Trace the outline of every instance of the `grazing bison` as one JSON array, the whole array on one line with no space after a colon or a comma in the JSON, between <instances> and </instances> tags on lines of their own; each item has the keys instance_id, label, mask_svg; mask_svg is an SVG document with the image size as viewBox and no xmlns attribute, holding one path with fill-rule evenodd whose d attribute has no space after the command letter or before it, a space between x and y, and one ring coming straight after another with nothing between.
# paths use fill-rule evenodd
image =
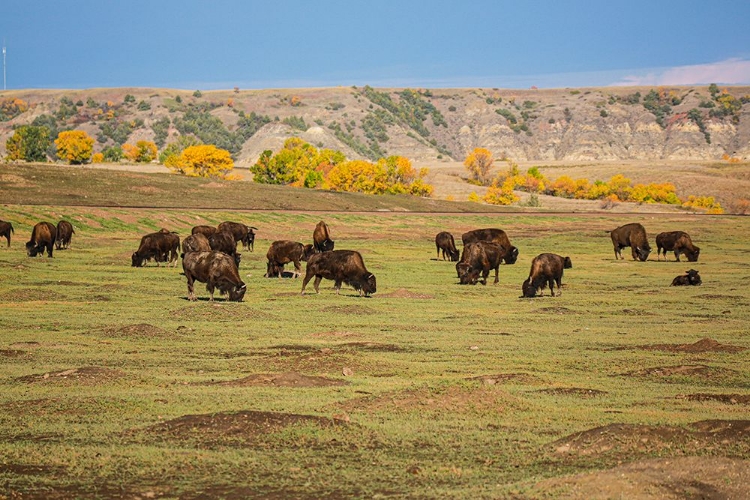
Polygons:
<instances>
[{"instance_id":1,"label":"grazing bison","mask_svg":"<svg viewBox=\"0 0 750 500\"><path fill-rule=\"evenodd\" d=\"M534 297L538 290L541 297L545 285L548 284L551 296L555 296L553 285L557 284L557 295L561 296L561 282L563 275L564 269L572 268L572 262L569 256L563 257L559 255L550 253L543 253L534 258L532 262L529 277L523 282L522 289L524 297Z\"/></svg>"},{"instance_id":2,"label":"grazing bison","mask_svg":"<svg viewBox=\"0 0 750 500\"><path fill-rule=\"evenodd\" d=\"M495 278L494 283L498 283L499 279L498 275L501 262L504 254L504 248L500 245L494 243L483 241L477 241L464 247L463 253L460 260L456 265L456 269L460 284L476 284L481 272L482 278L482 284L486 285L487 280L490 270L494 269L495 273Z\"/></svg>"},{"instance_id":3,"label":"grazing bison","mask_svg":"<svg viewBox=\"0 0 750 500\"><path fill-rule=\"evenodd\" d=\"M348 284L365 296L376 293L376 277L366 269L361 255L358 251L340 250L314 254L307 260L306 274L303 281L301 292L304 296L306 284L315 276L314 287L315 291L319 294L319 285L322 278L333 280L335 290L338 295L342 283Z\"/></svg>"},{"instance_id":4,"label":"grazing bison","mask_svg":"<svg viewBox=\"0 0 750 500\"><path fill-rule=\"evenodd\" d=\"M507 235L504 230L493 228L487 228L474 230L467 232L462 235L462 240L464 247L471 243L482 241L495 243L503 247L503 253L502 260L507 264L513 264L517 261L518 255L518 249L510 243Z\"/></svg>"},{"instance_id":5,"label":"grazing bison","mask_svg":"<svg viewBox=\"0 0 750 500\"><path fill-rule=\"evenodd\" d=\"M311 254L306 252L306 247L302 243L286 240L279 240L272 243L267 253L267 271L264 277L281 277L283 270L285 264L293 262L295 270L293 276L296 279L301 273L301 261L307 261Z\"/></svg>"},{"instance_id":6,"label":"grazing bison","mask_svg":"<svg viewBox=\"0 0 750 500\"><path fill-rule=\"evenodd\" d=\"M2 236L6 237L7 241L7 247L10 247L11 241L11 233L14 233L14 228L10 222L0 220L0 237Z\"/></svg>"},{"instance_id":7,"label":"grazing bison","mask_svg":"<svg viewBox=\"0 0 750 500\"><path fill-rule=\"evenodd\" d=\"M675 277L670 286L681 286L692 285L694 286L701 285L702 281L697 270L690 269L683 275Z\"/></svg>"},{"instance_id":8,"label":"grazing bison","mask_svg":"<svg viewBox=\"0 0 750 500\"><path fill-rule=\"evenodd\" d=\"M330 239L329 229L327 225L324 221L320 221L315 227L313 235L313 245L316 252L321 252L332 251L334 248L334 241Z\"/></svg>"},{"instance_id":9,"label":"grazing bison","mask_svg":"<svg viewBox=\"0 0 750 500\"><path fill-rule=\"evenodd\" d=\"M456 247L454 239L451 233L443 231L437 234L435 238L435 242L437 250L437 257L439 260L441 251L443 260L446 260L446 254L451 262L457 262L459 259L459 252Z\"/></svg>"},{"instance_id":10,"label":"grazing bison","mask_svg":"<svg viewBox=\"0 0 750 500\"><path fill-rule=\"evenodd\" d=\"M55 244L57 250L65 249L69 248L72 237L75 232L73 227L71 223L62 219L57 225L56 229L57 233L56 237Z\"/></svg>"},{"instance_id":11,"label":"grazing bison","mask_svg":"<svg viewBox=\"0 0 750 500\"><path fill-rule=\"evenodd\" d=\"M236 251L237 246L233 236L230 233L222 231L217 231L215 234L211 235L208 239L211 251L220 251L232 257L238 268L241 258L241 254Z\"/></svg>"},{"instance_id":12,"label":"grazing bison","mask_svg":"<svg viewBox=\"0 0 750 500\"><path fill-rule=\"evenodd\" d=\"M210 301L213 301L214 290L218 288L221 294L228 294L228 300L241 302L246 291L246 285L241 281L237 267L232 258L223 252L210 251L208 252L190 252L182 255L183 268L187 281L188 299L192 301L197 300L194 290L194 281L206 283L206 287L210 295Z\"/></svg>"},{"instance_id":13,"label":"grazing bison","mask_svg":"<svg viewBox=\"0 0 750 500\"><path fill-rule=\"evenodd\" d=\"M27 255L31 257L42 255L46 249L48 257L53 257L53 249L56 238L56 227L50 223L46 222L39 222L33 227L31 238L26 244Z\"/></svg>"},{"instance_id":14,"label":"grazing bison","mask_svg":"<svg viewBox=\"0 0 750 500\"><path fill-rule=\"evenodd\" d=\"M182 247L183 253L186 253L200 251L211 251L209 240L204 234L200 233L193 233L185 238L182 243Z\"/></svg>"},{"instance_id":15,"label":"grazing bison","mask_svg":"<svg viewBox=\"0 0 750 500\"><path fill-rule=\"evenodd\" d=\"M219 232L226 232L232 235L236 243L237 242L241 242L244 248L253 251L254 247L255 234L254 231L258 229L241 223L227 221L219 224L218 229Z\"/></svg>"},{"instance_id":16,"label":"grazing bison","mask_svg":"<svg viewBox=\"0 0 750 500\"><path fill-rule=\"evenodd\" d=\"M682 231L674 231L672 232L664 232L660 233L656 236L657 254L657 260L659 260L662 253L667 261L667 251L673 251L678 262L680 261L680 254L686 255L689 262L697 262L701 249L693 244L689 235Z\"/></svg>"},{"instance_id":17,"label":"grazing bison","mask_svg":"<svg viewBox=\"0 0 750 500\"><path fill-rule=\"evenodd\" d=\"M217 228L212 226L204 225L199 225L192 228L191 234L202 234L207 238L217 232Z\"/></svg>"},{"instance_id":18,"label":"grazing bison","mask_svg":"<svg viewBox=\"0 0 750 500\"><path fill-rule=\"evenodd\" d=\"M645 228L640 223L631 223L619 227L609 232L612 240L616 259L624 259L621 250L626 247L631 247L632 256L633 260L647 261L651 249L647 237Z\"/></svg>"},{"instance_id":19,"label":"grazing bison","mask_svg":"<svg viewBox=\"0 0 750 500\"><path fill-rule=\"evenodd\" d=\"M132 267L143 267L148 260L154 259L158 267L160 262L172 263L176 268L180 245L179 235L162 228L159 232L148 234L142 237L138 250L132 254Z\"/></svg>"}]
</instances>

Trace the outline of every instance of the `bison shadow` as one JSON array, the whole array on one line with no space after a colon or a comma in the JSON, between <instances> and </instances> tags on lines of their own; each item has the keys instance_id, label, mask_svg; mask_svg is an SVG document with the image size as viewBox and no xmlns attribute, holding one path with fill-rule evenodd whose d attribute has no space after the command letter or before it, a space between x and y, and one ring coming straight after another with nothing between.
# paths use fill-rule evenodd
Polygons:
<instances>
[{"instance_id":1,"label":"bison shadow","mask_svg":"<svg viewBox=\"0 0 750 500\"><path fill-rule=\"evenodd\" d=\"M213 303L238 303L240 302L230 300L228 295L224 295L218 296L218 295L214 297ZM197 297L195 301L191 301L193 302L206 302L211 303L211 299L207 296L208 297ZM181 296L180 299L184 301L191 302L190 299L186 296Z\"/></svg>"}]
</instances>

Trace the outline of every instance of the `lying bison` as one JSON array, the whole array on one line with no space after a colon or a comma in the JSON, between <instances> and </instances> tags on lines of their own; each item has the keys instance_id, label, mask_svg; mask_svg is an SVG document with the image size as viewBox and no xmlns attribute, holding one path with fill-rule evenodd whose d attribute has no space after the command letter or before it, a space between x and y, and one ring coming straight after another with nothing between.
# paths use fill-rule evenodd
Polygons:
<instances>
[{"instance_id":1,"label":"lying bison","mask_svg":"<svg viewBox=\"0 0 750 500\"><path fill-rule=\"evenodd\" d=\"M315 291L319 294L319 283L324 278L333 280L335 290L338 295L342 283L346 283L365 296L376 293L376 277L366 269L361 255L358 251L340 250L314 254L308 260L301 292L304 296L306 284L315 276L314 287Z\"/></svg>"},{"instance_id":2,"label":"lying bison","mask_svg":"<svg viewBox=\"0 0 750 500\"><path fill-rule=\"evenodd\" d=\"M186 253L182 255L183 270L187 280L188 299L192 301L197 300L194 290L194 281L204 282L210 295L210 300L212 302L215 289L219 290L221 294L228 294L228 300L241 302L246 291L246 285L241 281L237 267L230 256L222 252L213 251L207 252L203 251Z\"/></svg>"},{"instance_id":3,"label":"lying bison","mask_svg":"<svg viewBox=\"0 0 750 500\"><path fill-rule=\"evenodd\" d=\"M692 285L694 286L701 285L702 281L697 270L690 269L683 275L675 277L670 286L685 286Z\"/></svg>"},{"instance_id":4,"label":"lying bison","mask_svg":"<svg viewBox=\"0 0 750 500\"><path fill-rule=\"evenodd\" d=\"M254 247L255 234L254 231L258 229L244 224L235 222L227 221L219 224L218 229L219 232L226 232L232 235L236 244L237 242L241 242L244 248L253 251Z\"/></svg>"},{"instance_id":5,"label":"lying bison","mask_svg":"<svg viewBox=\"0 0 750 500\"><path fill-rule=\"evenodd\" d=\"M211 251L209 240L204 234L200 233L193 233L185 238L182 243L182 249L183 253L186 253L200 251Z\"/></svg>"},{"instance_id":6,"label":"lying bison","mask_svg":"<svg viewBox=\"0 0 750 500\"><path fill-rule=\"evenodd\" d=\"M72 237L75 232L73 227L71 223L62 219L57 225L56 229L57 233L56 237L55 244L57 250L65 249L69 248Z\"/></svg>"},{"instance_id":7,"label":"lying bison","mask_svg":"<svg viewBox=\"0 0 750 500\"><path fill-rule=\"evenodd\" d=\"M442 259L446 261L446 255L450 261L455 262L459 261L459 252L456 248L454 238L451 233L443 231L437 234L435 238L435 242L437 251L437 257L439 260L442 250Z\"/></svg>"},{"instance_id":8,"label":"lying bison","mask_svg":"<svg viewBox=\"0 0 750 500\"><path fill-rule=\"evenodd\" d=\"M475 285L479 280L481 272L482 280L482 284L486 285L487 280L490 270L494 269L495 273L495 284L499 282L499 267L505 253L504 248L500 245L484 241L477 241L464 247L463 253L460 260L456 265L456 269L460 284L468 284Z\"/></svg>"},{"instance_id":9,"label":"lying bison","mask_svg":"<svg viewBox=\"0 0 750 500\"><path fill-rule=\"evenodd\" d=\"M293 277L296 278L301 274L301 261L307 261L310 256L314 253L309 245L306 246L301 243L287 240L279 240L272 243L267 253L267 271L264 277L282 277L284 265L291 262L294 264L294 269Z\"/></svg>"},{"instance_id":10,"label":"lying bison","mask_svg":"<svg viewBox=\"0 0 750 500\"><path fill-rule=\"evenodd\" d=\"M7 247L10 247L11 241L11 234L14 233L14 228L10 222L0 220L0 237L4 236L7 240Z\"/></svg>"},{"instance_id":11,"label":"lying bison","mask_svg":"<svg viewBox=\"0 0 750 500\"><path fill-rule=\"evenodd\" d=\"M656 236L657 254L657 260L659 260L662 253L667 261L667 251L673 251L678 262L680 261L680 254L684 254L687 258L689 262L697 262L701 249L693 244L689 235L682 231L674 231L672 232L664 232L660 233Z\"/></svg>"},{"instance_id":12,"label":"lying bison","mask_svg":"<svg viewBox=\"0 0 750 500\"><path fill-rule=\"evenodd\" d=\"M328 226L324 221L320 221L315 227L313 235L313 246L316 252L321 252L332 251L334 248L334 241L330 237Z\"/></svg>"},{"instance_id":13,"label":"lying bison","mask_svg":"<svg viewBox=\"0 0 750 500\"><path fill-rule=\"evenodd\" d=\"M165 229L163 229L157 232L148 234L142 237L138 250L132 254L131 258L132 262L132 267L143 267L147 261L152 259L156 262L158 267L160 262L172 263L176 268L180 245L180 240L178 235Z\"/></svg>"},{"instance_id":14,"label":"lying bison","mask_svg":"<svg viewBox=\"0 0 750 500\"><path fill-rule=\"evenodd\" d=\"M561 282L563 275L563 270L572 268L572 262L569 256L563 257L559 255L550 253L543 253L534 258L532 262L529 276L523 283L522 288L523 296L530 298L535 296L539 291L539 296L543 295L542 291L545 285L549 286L551 296L555 297L554 288L555 283L557 286L557 295L561 296Z\"/></svg>"},{"instance_id":15,"label":"lying bison","mask_svg":"<svg viewBox=\"0 0 750 500\"><path fill-rule=\"evenodd\" d=\"M631 223L619 227L611 231L606 231L610 233L614 248L615 258L624 259L621 250L626 247L631 247L631 251L633 260L647 261L651 249L647 237L645 228L640 223Z\"/></svg>"},{"instance_id":16,"label":"lying bison","mask_svg":"<svg viewBox=\"0 0 750 500\"><path fill-rule=\"evenodd\" d=\"M462 235L462 240L464 247L471 243L482 241L491 242L502 246L504 253L501 259L507 264L513 264L517 261L519 250L511 244L507 235L504 230L493 228L487 228L474 230L467 232Z\"/></svg>"},{"instance_id":17,"label":"lying bison","mask_svg":"<svg viewBox=\"0 0 750 500\"><path fill-rule=\"evenodd\" d=\"M26 244L27 255L33 257L44 254L45 249L46 249L48 257L53 257L53 249L56 238L56 228L53 224L46 222L39 222L33 227L31 238Z\"/></svg>"}]
</instances>

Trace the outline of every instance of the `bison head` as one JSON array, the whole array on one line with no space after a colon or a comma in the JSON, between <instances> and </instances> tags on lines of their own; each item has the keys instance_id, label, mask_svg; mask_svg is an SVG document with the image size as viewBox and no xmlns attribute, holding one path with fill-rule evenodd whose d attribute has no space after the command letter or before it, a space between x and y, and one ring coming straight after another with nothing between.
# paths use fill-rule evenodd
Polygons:
<instances>
[{"instance_id":1,"label":"bison head","mask_svg":"<svg viewBox=\"0 0 750 500\"><path fill-rule=\"evenodd\" d=\"M362 283L361 292L363 292L366 296L372 294L376 293L376 279L374 274L369 273L365 276L365 280Z\"/></svg>"},{"instance_id":2,"label":"bison head","mask_svg":"<svg viewBox=\"0 0 750 500\"><path fill-rule=\"evenodd\" d=\"M692 251L685 249L684 252L689 262L697 262L699 257L700 252L700 248L695 246L694 246Z\"/></svg>"},{"instance_id":3,"label":"bison head","mask_svg":"<svg viewBox=\"0 0 750 500\"><path fill-rule=\"evenodd\" d=\"M459 262L456 267L460 285L470 284L473 285L478 282L480 273L478 269L474 269L468 264L463 262Z\"/></svg>"},{"instance_id":4,"label":"bison head","mask_svg":"<svg viewBox=\"0 0 750 500\"><path fill-rule=\"evenodd\" d=\"M691 269L686 272L687 279L688 278L689 285L701 285L702 281L699 275L698 271Z\"/></svg>"},{"instance_id":5,"label":"bison head","mask_svg":"<svg viewBox=\"0 0 750 500\"><path fill-rule=\"evenodd\" d=\"M516 246L511 246L510 250L506 253L503 259L506 264L514 264L517 260L519 252Z\"/></svg>"},{"instance_id":6,"label":"bison head","mask_svg":"<svg viewBox=\"0 0 750 500\"><path fill-rule=\"evenodd\" d=\"M246 291L246 286L243 282L241 285L234 286L228 290L229 301L241 302L242 301Z\"/></svg>"},{"instance_id":7,"label":"bison head","mask_svg":"<svg viewBox=\"0 0 750 500\"><path fill-rule=\"evenodd\" d=\"M322 242L320 246L322 251L324 252L333 251L335 245L334 241L330 239L327 239Z\"/></svg>"},{"instance_id":8,"label":"bison head","mask_svg":"<svg viewBox=\"0 0 750 500\"><path fill-rule=\"evenodd\" d=\"M460 254L458 250L457 249L449 252L450 254L450 258L452 262L458 262Z\"/></svg>"},{"instance_id":9,"label":"bison head","mask_svg":"<svg viewBox=\"0 0 750 500\"><path fill-rule=\"evenodd\" d=\"M566 256L564 259L564 263L563 264L564 269L569 269L573 267L570 257Z\"/></svg>"},{"instance_id":10,"label":"bison head","mask_svg":"<svg viewBox=\"0 0 750 500\"><path fill-rule=\"evenodd\" d=\"M647 260L651 250L652 249L648 246L644 246L642 247L636 247L635 250L639 260L643 262Z\"/></svg>"},{"instance_id":11,"label":"bison head","mask_svg":"<svg viewBox=\"0 0 750 500\"><path fill-rule=\"evenodd\" d=\"M132 261L131 267L142 267L143 263L143 259L139 256L137 252L134 252L131 257Z\"/></svg>"},{"instance_id":12,"label":"bison head","mask_svg":"<svg viewBox=\"0 0 750 500\"><path fill-rule=\"evenodd\" d=\"M527 298L531 298L535 297L537 289L531 282L530 278L527 278L522 285L522 289L523 297Z\"/></svg>"},{"instance_id":13,"label":"bison head","mask_svg":"<svg viewBox=\"0 0 750 500\"><path fill-rule=\"evenodd\" d=\"M31 241L25 244L26 248L27 254L29 257L35 257L39 253L39 249L33 241Z\"/></svg>"},{"instance_id":14,"label":"bison head","mask_svg":"<svg viewBox=\"0 0 750 500\"><path fill-rule=\"evenodd\" d=\"M267 263L267 271L264 277L270 278L274 277L278 277L281 273L281 271L280 267L275 264L275 262L269 260Z\"/></svg>"}]
</instances>

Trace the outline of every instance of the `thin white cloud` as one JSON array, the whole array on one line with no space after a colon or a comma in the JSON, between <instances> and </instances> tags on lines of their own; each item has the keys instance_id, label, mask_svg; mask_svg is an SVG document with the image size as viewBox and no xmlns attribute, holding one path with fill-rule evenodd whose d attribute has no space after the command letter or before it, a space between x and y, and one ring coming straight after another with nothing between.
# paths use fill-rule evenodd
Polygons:
<instances>
[{"instance_id":1,"label":"thin white cloud","mask_svg":"<svg viewBox=\"0 0 750 500\"><path fill-rule=\"evenodd\" d=\"M714 83L738 85L750 84L750 60L738 58L733 58L713 63L644 70L643 74L632 74L611 85L617 86L662 85L696 85Z\"/></svg>"}]
</instances>

